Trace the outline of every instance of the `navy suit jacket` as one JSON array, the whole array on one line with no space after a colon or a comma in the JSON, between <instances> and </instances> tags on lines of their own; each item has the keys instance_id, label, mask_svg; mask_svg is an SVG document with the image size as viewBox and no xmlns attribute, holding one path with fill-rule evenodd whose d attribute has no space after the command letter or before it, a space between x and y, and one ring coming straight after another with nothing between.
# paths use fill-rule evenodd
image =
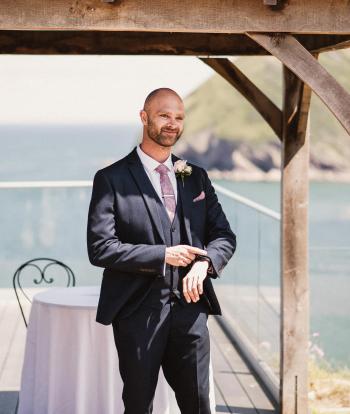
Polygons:
<instances>
[{"instance_id":1,"label":"navy suit jacket","mask_svg":"<svg viewBox=\"0 0 350 414\"><path fill-rule=\"evenodd\" d=\"M163 277L163 269L166 246L160 219L157 212L156 203L162 203L146 173L135 147L126 157L96 172L93 182L93 186L88 215L87 232L87 247L90 263L104 269L100 295L97 311L96 321L105 325L110 324L126 304L141 302L148 292L155 277ZM199 166L189 163L192 167L192 175L184 177L184 186L181 177L177 177L178 185L178 195L182 202L185 227L189 245L206 249L215 270L205 278L203 286L203 295L209 306L209 314L221 314L220 306L214 291L211 279L219 276L236 249L236 237L232 231L205 170ZM194 203L193 200L203 190L206 197ZM172 154L173 163L180 158Z\"/></svg>"}]
</instances>

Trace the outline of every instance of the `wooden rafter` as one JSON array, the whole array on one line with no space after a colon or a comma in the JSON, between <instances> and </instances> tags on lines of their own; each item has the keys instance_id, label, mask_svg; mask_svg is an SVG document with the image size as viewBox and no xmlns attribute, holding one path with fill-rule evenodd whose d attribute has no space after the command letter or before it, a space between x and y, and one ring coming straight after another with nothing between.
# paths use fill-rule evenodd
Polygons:
<instances>
[{"instance_id":1,"label":"wooden rafter","mask_svg":"<svg viewBox=\"0 0 350 414\"><path fill-rule=\"evenodd\" d=\"M55 31L7 30L0 30L0 54L107 54L131 54L168 55L217 56L238 56L245 55L249 56L270 55L268 51L253 40L244 34L188 33L134 32L104 31L67 31L63 30ZM346 47L350 41L350 35L295 35L298 41L307 49L312 52L317 51L326 51Z\"/></svg>"},{"instance_id":2,"label":"wooden rafter","mask_svg":"<svg viewBox=\"0 0 350 414\"><path fill-rule=\"evenodd\" d=\"M350 39L350 34L346 35L337 35L329 34L315 35L295 34L289 33L292 35L302 44L304 48L308 50L311 53L317 53L324 52L336 49L342 49L350 47L349 43Z\"/></svg>"},{"instance_id":3,"label":"wooden rafter","mask_svg":"<svg viewBox=\"0 0 350 414\"><path fill-rule=\"evenodd\" d=\"M229 59L221 58L202 58L200 59L226 80L233 86L246 98L268 123L278 137L282 140L282 112L266 95L243 74L236 65L233 64Z\"/></svg>"},{"instance_id":4,"label":"wooden rafter","mask_svg":"<svg viewBox=\"0 0 350 414\"><path fill-rule=\"evenodd\" d=\"M233 33L258 32L319 33L349 34L349 4L347 0L307 0L279 1L277 5L265 6L263 1L251 0L238 1L226 0L217 1L199 0L186 1L134 0L115 1L112 3L99 0L52 0L48 1L38 0L1 0L0 30L94 30L133 31Z\"/></svg>"},{"instance_id":5,"label":"wooden rafter","mask_svg":"<svg viewBox=\"0 0 350 414\"><path fill-rule=\"evenodd\" d=\"M350 48L350 38L346 40L344 39L339 39L336 43L334 38L327 46L326 41L323 45L319 45L319 47L315 47L311 50L315 53L318 53L330 51L339 50L343 49Z\"/></svg>"},{"instance_id":6,"label":"wooden rafter","mask_svg":"<svg viewBox=\"0 0 350 414\"><path fill-rule=\"evenodd\" d=\"M284 34L280 35L273 35L257 33L247 33L248 36L253 39L267 50L278 59L310 87L320 98L336 117L350 135L350 95L326 70L293 36Z\"/></svg>"},{"instance_id":7,"label":"wooden rafter","mask_svg":"<svg viewBox=\"0 0 350 414\"><path fill-rule=\"evenodd\" d=\"M139 32L97 31L11 31L2 30L0 34L0 53L33 54L135 54L162 55L191 55L196 56L221 55L229 55L233 53L237 55L266 55L270 53L244 34L233 35L206 33L181 33Z\"/></svg>"}]
</instances>

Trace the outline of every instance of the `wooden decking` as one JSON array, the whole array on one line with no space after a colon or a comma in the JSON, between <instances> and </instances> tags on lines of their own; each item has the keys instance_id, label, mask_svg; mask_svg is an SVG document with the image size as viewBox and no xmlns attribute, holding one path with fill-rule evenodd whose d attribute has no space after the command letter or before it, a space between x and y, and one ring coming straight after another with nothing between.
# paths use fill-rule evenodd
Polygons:
<instances>
[{"instance_id":1,"label":"wooden decking","mask_svg":"<svg viewBox=\"0 0 350 414\"><path fill-rule=\"evenodd\" d=\"M209 327L211 338L212 361L214 373L216 404L216 413L269 414L274 414L275 410L260 386L222 330L214 317L209 317ZM0 410L0 414L14 414L20 385L21 368L23 361L26 330L17 304L11 290L0 290ZM174 401L170 414L179 413Z\"/></svg>"},{"instance_id":2,"label":"wooden decking","mask_svg":"<svg viewBox=\"0 0 350 414\"><path fill-rule=\"evenodd\" d=\"M209 320L209 326L211 337L212 359L214 374L216 405L216 413L267 414L274 414L275 410L273 406L266 396L264 392L254 376L224 333L215 319L211 317Z\"/></svg>"},{"instance_id":3,"label":"wooden decking","mask_svg":"<svg viewBox=\"0 0 350 414\"><path fill-rule=\"evenodd\" d=\"M24 323L17 303L11 290L0 289L0 294L0 383L0 414L10 414L14 413L18 396L18 391L20 387L20 377L24 354L26 331Z\"/></svg>"}]
</instances>

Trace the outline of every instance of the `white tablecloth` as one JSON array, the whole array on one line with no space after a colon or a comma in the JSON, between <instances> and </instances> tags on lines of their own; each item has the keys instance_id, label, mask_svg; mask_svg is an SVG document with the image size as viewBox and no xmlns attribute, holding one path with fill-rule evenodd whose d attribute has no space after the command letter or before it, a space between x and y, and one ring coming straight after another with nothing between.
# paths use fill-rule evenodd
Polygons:
<instances>
[{"instance_id":1,"label":"white tablecloth","mask_svg":"<svg viewBox=\"0 0 350 414\"><path fill-rule=\"evenodd\" d=\"M114 341L112 327L99 324L95 320L100 287L96 286L87 287L53 288L34 295L28 326L19 400L18 414L121 414L125 410L121 396L122 392L122 382L118 367L118 356ZM175 397L164 376L161 368L154 401L153 414L171 414L169 401ZM210 396L213 414L215 413L215 404L212 369L210 364Z\"/></svg>"}]
</instances>

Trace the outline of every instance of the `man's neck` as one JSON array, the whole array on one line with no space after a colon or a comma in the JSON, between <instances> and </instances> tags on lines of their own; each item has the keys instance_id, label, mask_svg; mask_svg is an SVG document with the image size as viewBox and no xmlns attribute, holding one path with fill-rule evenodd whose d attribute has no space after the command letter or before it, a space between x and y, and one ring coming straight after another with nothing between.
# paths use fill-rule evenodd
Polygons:
<instances>
[{"instance_id":1,"label":"man's neck","mask_svg":"<svg viewBox=\"0 0 350 414\"><path fill-rule=\"evenodd\" d=\"M142 141L140 145L141 150L149 156L151 157L160 163L161 163L165 162L171 153L171 148L165 147L160 146L154 143L154 145L152 144L148 144L144 141Z\"/></svg>"}]
</instances>

